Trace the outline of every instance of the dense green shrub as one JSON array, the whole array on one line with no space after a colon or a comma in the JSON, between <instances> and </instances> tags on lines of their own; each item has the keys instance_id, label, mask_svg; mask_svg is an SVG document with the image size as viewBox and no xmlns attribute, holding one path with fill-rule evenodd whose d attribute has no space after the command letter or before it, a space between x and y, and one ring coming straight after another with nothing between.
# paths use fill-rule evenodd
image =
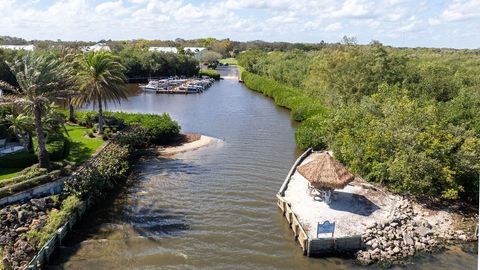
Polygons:
<instances>
[{"instance_id":1,"label":"dense green shrub","mask_svg":"<svg viewBox=\"0 0 480 270\"><path fill-rule=\"evenodd\" d=\"M126 177L129 167L129 147L120 145L115 143L112 143L104 148L102 152L80 171L73 175L65 185L65 190L68 194L75 195L82 198L86 198L91 196L95 197L101 195L106 190L113 188L118 181Z\"/></svg>"},{"instance_id":2,"label":"dense green shrub","mask_svg":"<svg viewBox=\"0 0 480 270\"><path fill-rule=\"evenodd\" d=\"M307 119L300 123L295 133L295 139L298 146L303 149L312 148L316 150L321 150L327 148L327 134L328 130L327 125L326 126L328 117L322 114L318 114Z\"/></svg>"},{"instance_id":3,"label":"dense green shrub","mask_svg":"<svg viewBox=\"0 0 480 270\"><path fill-rule=\"evenodd\" d=\"M312 147L318 149L327 148L333 151L336 157L351 169L369 181L379 183L399 192L448 199L465 199L472 202L478 202L480 157L480 59L478 51L465 50L397 49L383 46L376 41L366 46L349 45L324 48L311 54L296 52L271 52L249 51L238 56L238 61L247 69L241 73L247 87L274 99L276 104L291 109L291 118L301 122L296 132L296 142L302 148ZM312 56L306 62L304 56Z\"/></svg>"},{"instance_id":4,"label":"dense green shrub","mask_svg":"<svg viewBox=\"0 0 480 270\"><path fill-rule=\"evenodd\" d=\"M202 76L207 76L216 80L218 80L220 79L220 75L217 71L208 69L202 69L200 70L199 71L199 75Z\"/></svg>"},{"instance_id":5,"label":"dense green shrub","mask_svg":"<svg viewBox=\"0 0 480 270\"><path fill-rule=\"evenodd\" d=\"M145 139L147 135L147 134L146 130L139 126L135 125L125 130L113 138L113 142L118 144L122 146L128 146L131 150L138 149L144 147L147 143Z\"/></svg>"},{"instance_id":6,"label":"dense green shrub","mask_svg":"<svg viewBox=\"0 0 480 270\"><path fill-rule=\"evenodd\" d=\"M272 97L277 105L290 109L292 119L298 121L302 121L312 116L319 114L328 114L328 109L319 101L313 100L304 94L301 89L287 86L264 77L245 71L242 74L242 78L246 86L251 89L262 93L267 96Z\"/></svg>"},{"instance_id":7,"label":"dense green shrub","mask_svg":"<svg viewBox=\"0 0 480 270\"><path fill-rule=\"evenodd\" d=\"M37 157L34 153L24 152L17 152L17 153L6 155L0 157L0 167L5 168L23 168L28 167L38 162L38 158Z\"/></svg>"},{"instance_id":8,"label":"dense green shrub","mask_svg":"<svg viewBox=\"0 0 480 270\"><path fill-rule=\"evenodd\" d=\"M48 144L47 142L46 147L50 157L50 160L55 161L61 160L67 158L70 150L70 146L71 144L70 140L66 137L62 135L56 135L54 136L50 136L49 139Z\"/></svg>"},{"instance_id":9,"label":"dense green shrub","mask_svg":"<svg viewBox=\"0 0 480 270\"><path fill-rule=\"evenodd\" d=\"M145 139L150 142L159 144L168 142L178 135L180 131L180 127L176 121L172 120L170 116L165 113L161 115L151 114L138 114L134 113L112 112L108 112L107 115L115 117L121 119L126 124L132 126L137 125L145 129L147 135Z\"/></svg>"}]
</instances>

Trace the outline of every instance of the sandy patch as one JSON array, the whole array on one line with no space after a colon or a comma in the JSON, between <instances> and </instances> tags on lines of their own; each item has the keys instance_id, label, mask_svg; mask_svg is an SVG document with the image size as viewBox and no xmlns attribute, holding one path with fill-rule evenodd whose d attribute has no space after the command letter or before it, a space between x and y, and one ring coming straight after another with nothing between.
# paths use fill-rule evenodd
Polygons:
<instances>
[{"instance_id":1,"label":"sandy patch","mask_svg":"<svg viewBox=\"0 0 480 270\"><path fill-rule=\"evenodd\" d=\"M216 142L220 141L221 140L215 138L203 135L200 135L196 140L173 146L159 147L157 151L159 155L166 156L172 155L188 151L192 151L209 145Z\"/></svg>"}]
</instances>

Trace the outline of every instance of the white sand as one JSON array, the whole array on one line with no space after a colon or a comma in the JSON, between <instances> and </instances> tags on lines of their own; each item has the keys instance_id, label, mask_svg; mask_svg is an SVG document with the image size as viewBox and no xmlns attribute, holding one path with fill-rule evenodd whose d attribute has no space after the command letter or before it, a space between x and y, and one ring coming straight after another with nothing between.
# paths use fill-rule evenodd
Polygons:
<instances>
[{"instance_id":1,"label":"white sand","mask_svg":"<svg viewBox=\"0 0 480 270\"><path fill-rule=\"evenodd\" d=\"M162 148L158 150L159 154L162 155L172 155L188 151L192 151L211 144L216 142L220 142L221 140L211 137L203 135L201 135L200 139L192 142L183 144L179 146L175 146Z\"/></svg>"},{"instance_id":2,"label":"white sand","mask_svg":"<svg viewBox=\"0 0 480 270\"><path fill-rule=\"evenodd\" d=\"M311 238L317 238L316 231L318 222L322 223L326 220L331 222L335 222L335 237L349 236L362 234L366 227L372 223L387 220L396 203L401 197L387 194L380 190L368 188L369 185L362 179L358 178L343 189L339 190L335 190L330 205L315 199L307 193L308 181L296 171L292 176L285 194L286 201L291 204L292 210L297 216L304 229ZM310 161L316 153L314 153L301 163L304 164ZM323 234L318 237L330 237L332 234Z\"/></svg>"}]
</instances>

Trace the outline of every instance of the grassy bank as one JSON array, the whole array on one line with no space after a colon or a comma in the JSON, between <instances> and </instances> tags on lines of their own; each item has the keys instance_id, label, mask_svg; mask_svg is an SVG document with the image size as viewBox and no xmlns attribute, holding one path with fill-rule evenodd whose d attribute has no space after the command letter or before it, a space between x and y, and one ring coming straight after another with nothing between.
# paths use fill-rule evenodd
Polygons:
<instances>
[{"instance_id":1,"label":"grassy bank","mask_svg":"<svg viewBox=\"0 0 480 270\"><path fill-rule=\"evenodd\" d=\"M162 144L170 141L179 134L180 126L166 114L160 115L146 114L124 113L107 113L107 116L111 122L114 118L117 124L121 125L125 124L124 129L111 139L111 143L104 148L96 157L88 160L85 166L76 174L71 176L69 181L66 184L64 193L61 195L64 199L60 210L49 214L49 219L45 227L39 230L32 230L28 233L30 242L39 248L55 233L57 229L65 223L73 212L78 208L82 200L92 199L95 201L103 196L125 180L128 175L132 163L135 157L138 157L136 151L142 149L151 144ZM78 112L76 115L78 119L82 119L87 125L90 124L89 120L96 120L96 112Z\"/></svg>"},{"instance_id":2,"label":"grassy bank","mask_svg":"<svg viewBox=\"0 0 480 270\"><path fill-rule=\"evenodd\" d=\"M219 60L220 63L225 64L234 65L238 65L238 63L237 59L233 58L227 58Z\"/></svg>"},{"instance_id":3,"label":"grassy bank","mask_svg":"<svg viewBox=\"0 0 480 270\"><path fill-rule=\"evenodd\" d=\"M330 112L320 101L316 101L301 92L301 90L294 87L290 87L265 77L260 76L247 71L243 70L241 74L242 79L247 87L252 90L259 92L269 97L273 98L276 104L291 110L291 119L302 122L296 132L295 138L297 143L300 148L305 149L311 147L315 149L322 149L326 147L324 140L319 136L321 127L319 124L324 119L329 116Z\"/></svg>"},{"instance_id":4,"label":"grassy bank","mask_svg":"<svg viewBox=\"0 0 480 270\"><path fill-rule=\"evenodd\" d=\"M68 135L58 134L48 142L46 146L52 160L58 160L65 159L79 164L87 159L103 144L103 140L100 138L90 138L85 134L89 129L85 127L72 125L65 125ZM0 181L12 178L18 175L17 173L37 162L37 158L36 153L20 152L1 157L0 161L2 165L0 169ZM37 143L34 139L34 149L37 149Z\"/></svg>"},{"instance_id":5,"label":"grassy bank","mask_svg":"<svg viewBox=\"0 0 480 270\"><path fill-rule=\"evenodd\" d=\"M218 80L220 79L220 75L217 71L208 69L202 69L199 71L199 75L202 76L207 76L216 80Z\"/></svg>"}]
</instances>

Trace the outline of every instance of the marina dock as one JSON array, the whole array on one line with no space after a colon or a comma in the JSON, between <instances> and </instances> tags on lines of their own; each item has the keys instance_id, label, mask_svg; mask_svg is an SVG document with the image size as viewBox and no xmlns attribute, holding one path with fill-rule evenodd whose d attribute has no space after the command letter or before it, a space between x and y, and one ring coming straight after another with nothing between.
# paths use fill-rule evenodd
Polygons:
<instances>
[{"instance_id":1,"label":"marina dock","mask_svg":"<svg viewBox=\"0 0 480 270\"><path fill-rule=\"evenodd\" d=\"M148 85L141 85L145 92L154 92L158 94L195 94L202 93L210 87L213 83L214 79L206 77L198 78L181 79L174 77L169 78L156 80L149 80Z\"/></svg>"}]
</instances>

